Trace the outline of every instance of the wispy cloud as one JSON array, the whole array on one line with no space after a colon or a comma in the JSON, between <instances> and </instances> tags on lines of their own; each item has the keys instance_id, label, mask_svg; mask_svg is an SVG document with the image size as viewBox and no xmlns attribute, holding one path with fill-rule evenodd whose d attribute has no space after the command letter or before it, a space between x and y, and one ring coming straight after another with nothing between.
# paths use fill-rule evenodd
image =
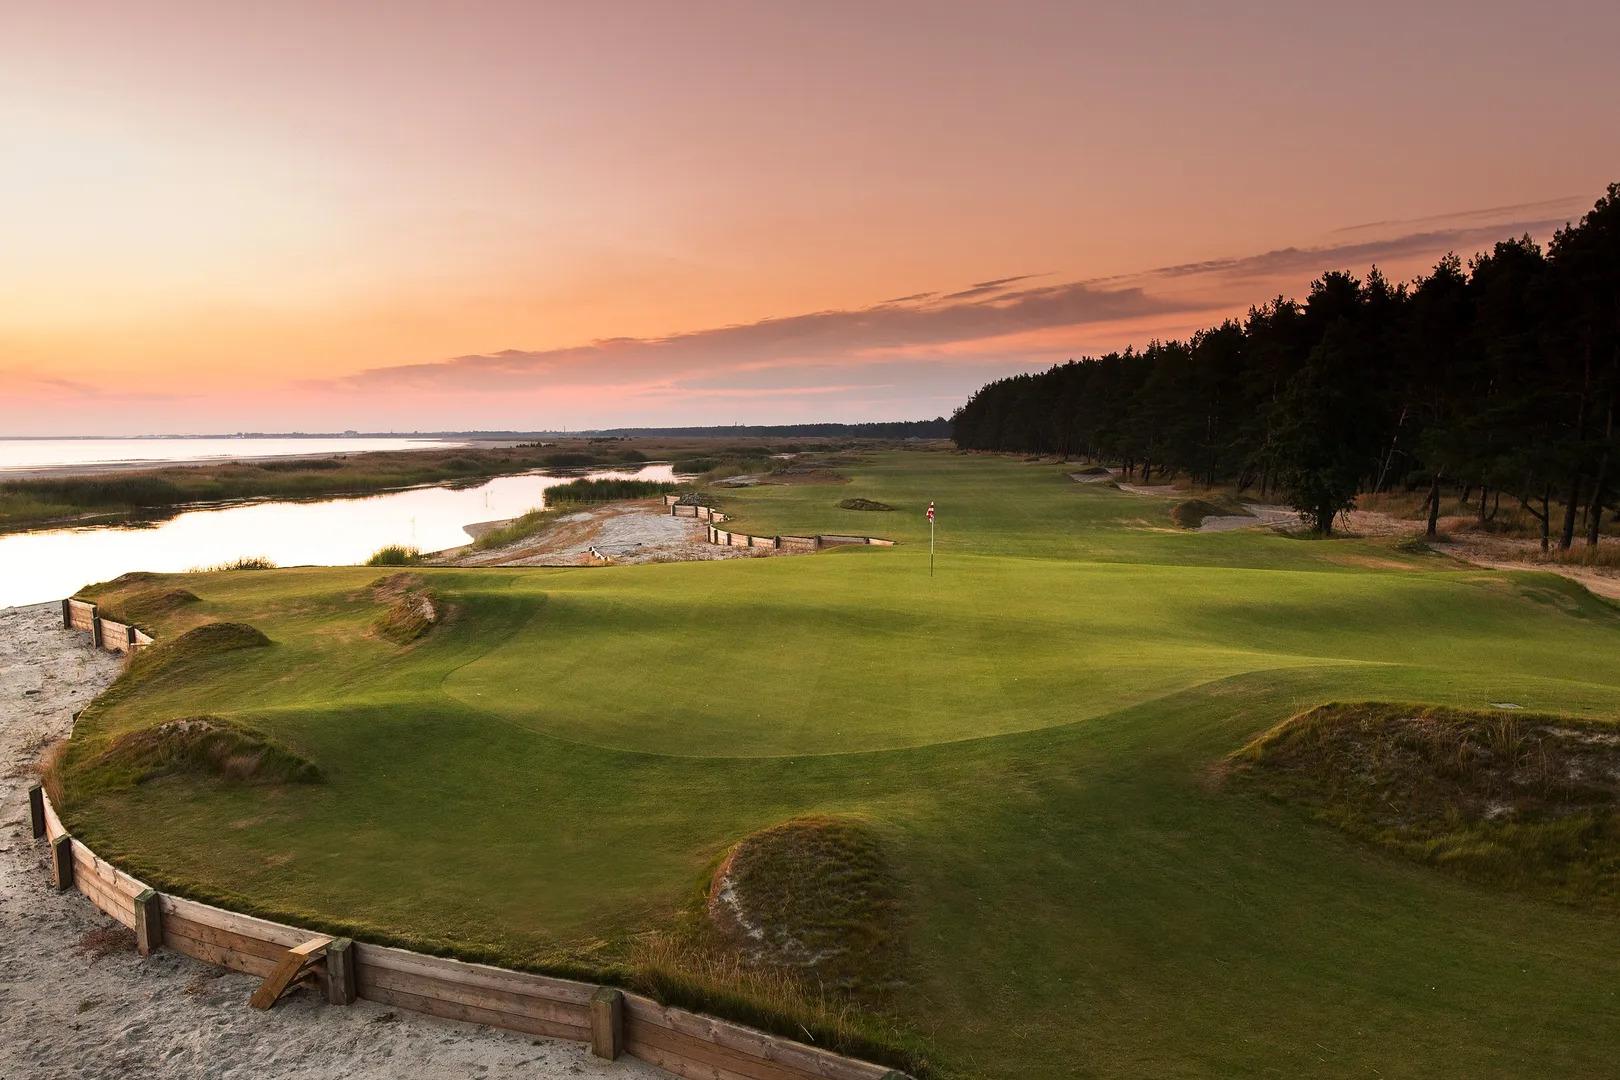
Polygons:
<instances>
[{"instance_id":1,"label":"wispy cloud","mask_svg":"<svg viewBox=\"0 0 1620 1080\"><path fill-rule=\"evenodd\" d=\"M1017 274L978 281L960 290L922 290L864 307L816 311L654 337L614 337L562 348L498 350L430 362L383 366L306 388L331 397L362 396L381 405L457 398L507 410L516 403L580 420L583 413L682 416L746 405L750 416L894 414L945 411L987 379L1154 337L1178 336L1280 292L1298 294L1316 274L1339 267L1364 272L1372 263L1412 274L1450 250L1469 255L1505 237L1526 232L1544 236L1579 210L1567 199L1370 224L1329 232L1324 242L1160 267L1103 278L1035 283L1050 274Z\"/></svg>"}]
</instances>

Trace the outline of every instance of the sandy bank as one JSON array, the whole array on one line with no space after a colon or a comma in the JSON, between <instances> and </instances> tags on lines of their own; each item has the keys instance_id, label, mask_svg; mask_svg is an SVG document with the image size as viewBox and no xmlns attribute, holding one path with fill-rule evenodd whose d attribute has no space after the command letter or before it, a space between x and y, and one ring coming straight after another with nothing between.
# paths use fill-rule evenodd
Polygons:
<instances>
[{"instance_id":1,"label":"sandy bank","mask_svg":"<svg viewBox=\"0 0 1620 1080\"><path fill-rule=\"evenodd\" d=\"M601 562L592 553L592 548L617 564L707 560L778 555L775 551L717 546L707 541L707 526L690 517L673 517L659 500L642 500L595 507L559 516L537 534L501 547L482 551L467 547L441 553L432 561L438 565L477 566L589 565ZM507 522L495 521L466 526L468 534L476 538Z\"/></svg>"},{"instance_id":2,"label":"sandy bank","mask_svg":"<svg viewBox=\"0 0 1620 1080\"><path fill-rule=\"evenodd\" d=\"M40 750L70 730L72 714L115 678L122 660L89 647L87 636L61 630L57 604L0 610L0 768L5 781L0 803L0 1076L41 1078L232 1078L278 1080L319 1075L369 1080L479 1078L605 1078L643 1080L667 1075L637 1061L601 1062L581 1044L539 1039L392 1010L363 1000L348 1008L327 1006L302 989L268 1012L254 1011L245 1002L258 980L214 969L168 951L139 959L130 935L76 892L57 894L50 886L44 845L29 834L26 793Z\"/></svg>"}]
</instances>

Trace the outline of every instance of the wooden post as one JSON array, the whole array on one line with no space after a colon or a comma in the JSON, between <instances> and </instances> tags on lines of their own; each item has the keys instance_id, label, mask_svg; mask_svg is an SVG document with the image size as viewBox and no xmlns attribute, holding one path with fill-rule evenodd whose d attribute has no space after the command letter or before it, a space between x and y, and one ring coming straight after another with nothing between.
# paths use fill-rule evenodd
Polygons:
<instances>
[{"instance_id":1,"label":"wooden post","mask_svg":"<svg viewBox=\"0 0 1620 1080\"><path fill-rule=\"evenodd\" d=\"M91 617L91 628L93 645L98 648L103 646L103 631L100 617L98 612L93 607Z\"/></svg>"},{"instance_id":2,"label":"wooden post","mask_svg":"<svg viewBox=\"0 0 1620 1080\"><path fill-rule=\"evenodd\" d=\"M136 648L136 627L132 624L126 624L126 653L133 654Z\"/></svg>"},{"instance_id":3,"label":"wooden post","mask_svg":"<svg viewBox=\"0 0 1620 1080\"><path fill-rule=\"evenodd\" d=\"M611 1061L616 1059L623 1053L623 995L621 991L608 987L598 987L590 1001L590 1026L592 1054Z\"/></svg>"},{"instance_id":4,"label":"wooden post","mask_svg":"<svg viewBox=\"0 0 1620 1080\"><path fill-rule=\"evenodd\" d=\"M53 881L58 891L64 891L72 887L74 882L74 867L71 835L64 833L51 844Z\"/></svg>"},{"instance_id":5,"label":"wooden post","mask_svg":"<svg viewBox=\"0 0 1620 1080\"><path fill-rule=\"evenodd\" d=\"M326 991L328 1003L336 1005L351 1005L357 998L355 959L352 939L338 938L329 945L325 959Z\"/></svg>"},{"instance_id":6,"label":"wooden post","mask_svg":"<svg viewBox=\"0 0 1620 1080\"><path fill-rule=\"evenodd\" d=\"M29 788L28 794L32 835L36 839L45 835L46 828L43 787L39 784L35 784Z\"/></svg>"},{"instance_id":7,"label":"wooden post","mask_svg":"<svg viewBox=\"0 0 1620 1080\"><path fill-rule=\"evenodd\" d=\"M137 950L140 956L148 956L154 950L163 944L163 935L160 896L155 889L147 888L133 899Z\"/></svg>"},{"instance_id":8,"label":"wooden post","mask_svg":"<svg viewBox=\"0 0 1620 1080\"><path fill-rule=\"evenodd\" d=\"M71 598L63 600L61 606L62 611L63 625L65 629L71 629Z\"/></svg>"}]
</instances>

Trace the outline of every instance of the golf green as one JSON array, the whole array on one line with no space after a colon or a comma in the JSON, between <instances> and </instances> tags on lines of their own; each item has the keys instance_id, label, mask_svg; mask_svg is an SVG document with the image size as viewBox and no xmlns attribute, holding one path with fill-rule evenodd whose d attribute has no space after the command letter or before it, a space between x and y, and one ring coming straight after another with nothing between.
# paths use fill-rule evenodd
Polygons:
<instances>
[{"instance_id":1,"label":"golf green","mask_svg":"<svg viewBox=\"0 0 1620 1080\"><path fill-rule=\"evenodd\" d=\"M1201 535L1171 527L1168 501L1072 481L1063 466L940 452L891 450L839 467L849 482L763 486L723 494L730 527L748 533L860 532L900 541L809 556L577 569L419 569L447 617L406 647L375 636L377 568L303 568L184 576L199 599L154 620L161 641L207 620L251 623L273 644L199 658L116 690L81 718L66 776L68 826L94 848L162 887L280 918L506 963L573 971L621 971L637 935L672 925L698 908L715 862L742 836L799 814L855 814L882 836L906 896L907 943L891 1007L909 1045L941 1076L1603 1076L1620 1053L1620 940L1613 918L1485 889L1356 844L1288 807L1222 789L1217 767L1225 754L1291 713L1329 700L1425 701L1485 709L1491 701L1610 720L1620 714L1620 611L1549 574L1487 572L1371 539L1302 540L1256 530ZM262 786L175 775L132 786L99 783L94 757L119 733L203 713L247 724L319 766L321 783ZM98 590L113 611L130 592L170 586L174 578ZM926 505L938 505L938 551L930 575ZM892 513L839 509L850 497L889 503Z\"/></svg>"}]
</instances>

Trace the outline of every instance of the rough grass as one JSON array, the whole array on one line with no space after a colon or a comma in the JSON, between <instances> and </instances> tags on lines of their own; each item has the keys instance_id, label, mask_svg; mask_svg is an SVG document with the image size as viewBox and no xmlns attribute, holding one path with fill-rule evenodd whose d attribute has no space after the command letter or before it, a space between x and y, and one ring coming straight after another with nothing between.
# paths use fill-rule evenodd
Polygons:
<instances>
[{"instance_id":1,"label":"rough grass","mask_svg":"<svg viewBox=\"0 0 1620 1080\"><path fill-rule=\"evenodd\" d=\"M273 743L262 733L231 721L211 716L197 716L172 720L119 734L84 765L83 776L100 788L140 784L165 776L193 775L251 784L313 783L321 780L321 772L313 763Z\"/></svg>"},{"instance_id":2,"label":"rough grass","mask_svg":"<svg viewBox=\"0 0 1620 1080\"><path fill-rule=\"evenodd\" d=\"M657 933L639 937L631 948L629 987L671 1005L726 1015L757 1028L903 1070L918 1080L929 1080L942 1075L933 1065L919 1041L885 1014L825 988L797 972L745 961L735 950L713 948L700 935Z\"/></svg>"},{"instance_id":3,"label":"rough grass","mask_svg":"<svg viewBox=\"0 0 1620 1080\"><path fill-rule=\"evenodd\" d=\"M865 511L893 511L894 507L886 503L863 498L850 498L843 500L838 504L840 508L848 510Z\"/></svg>"},{"instance_id":4,"label":"rough grass","mask_svg":"<svg viewBox=\"0 0 1620 1080\"><path fill-rule=\"evenodd\" d=\"M1522 890L1566 902L1620 909L1620 821L1614 812L1620 795L1620 726L1504 711L1491 713L1395 704L1335 704L1312 709L1275 727L1233 756L1246 785L1309 807L1316 815L1357 836L1480 883Z\"/></svg>"},{"instance_id":5,"label":"rough grass","mask_svg":"<svg viewBox=\"0 0 1620 1080\"><path fill-rule=\"evenodd\" d=\"M712 879L708 904L711 919L748 964L794 972L825 988L875 1000L895 987L904 950L901 890L875 831L861 821L819 815L794 819L751 835L734 846Z\"/></svg>"},{"instance_id":6,"label":"rough grass","mask_svg":"<svg viewBox=\"0 0 1620 1080\"><path fill-rule=\"evenodd\" d=\"M423 560L422 552L416 547L395 544L385 546L379 549L368 558L365 565L377 567L394 566L411 566L420 564Z\"/></svg>"},{"instance_id":7,"label":"rough grass","mask_svg":"<svg viewBox=\"0 0 1620 1080\"><path fill-rule=\"evenodd\" d=\"M271 642L261 631L248 624L232 622L209 622L168 639L159 638L153 646L142 650L131 658L130 669L145 679L179 666L240 649L266 647Z\"/></svg>"}]
</instances>

